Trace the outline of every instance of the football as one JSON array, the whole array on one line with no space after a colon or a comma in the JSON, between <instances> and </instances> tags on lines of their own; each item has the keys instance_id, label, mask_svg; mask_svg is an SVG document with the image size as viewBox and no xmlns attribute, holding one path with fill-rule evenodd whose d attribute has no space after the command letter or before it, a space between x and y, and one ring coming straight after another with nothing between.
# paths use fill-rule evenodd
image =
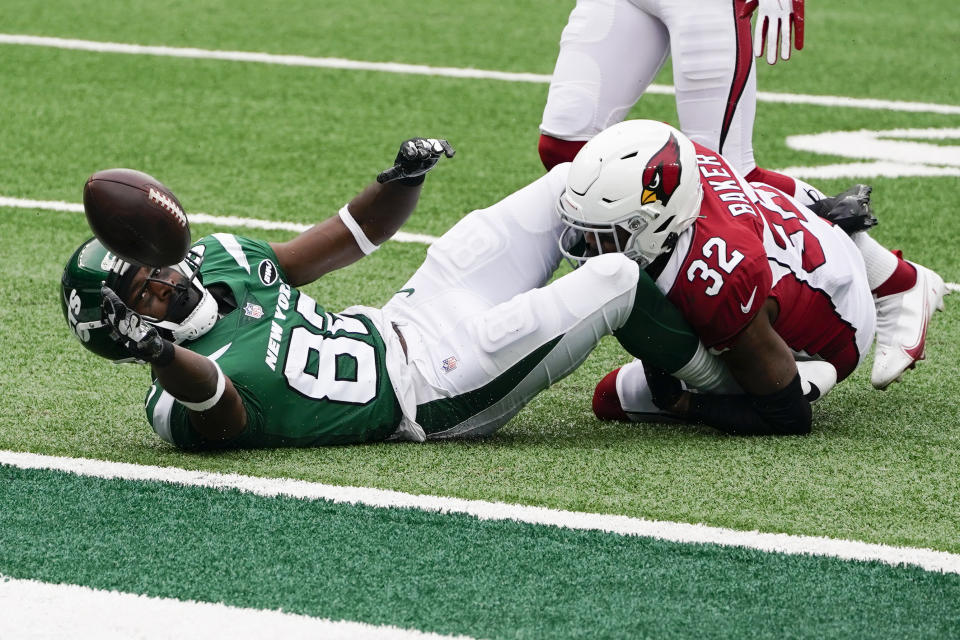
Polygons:
<instances>
[{"instance_id":1,"label":"football","mask_svg":"<svg viewBox=\"0 0 960 640\"><path fill-rule=\"evenodd\" d=\"M129 169L108 169L93 174L86 182L83 193L83 203L87 221L94 234L110 251L126 261L144 266L161 267L176 264L185 258L191 244L191 236L187 217L176 196L159 181L145 173Z\"/></svg>"}]
</instances>

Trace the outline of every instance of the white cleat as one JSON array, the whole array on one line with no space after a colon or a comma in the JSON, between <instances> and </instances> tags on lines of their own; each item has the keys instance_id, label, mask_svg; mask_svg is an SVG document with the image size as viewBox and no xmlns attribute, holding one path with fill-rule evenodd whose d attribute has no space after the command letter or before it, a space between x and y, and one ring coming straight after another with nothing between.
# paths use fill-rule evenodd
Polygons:
<instances>
[{"instance_id":1,"label":"white cleat","mask_svg":"<svg viewBox=\"0 0 960 640\"><path fill-rule=\"evenodd\" d=\"M871 380L873 386L878 389L884 389L893 382L899 380L903 373L925 357L925 340L929 321L933 313L944 308L943 297L949 293L942 278L930 269L911 262L917 272L917 282L913 287L903 292L882 297L876 299L877 323L875 352Z\"/></svg>"}]
</instances>

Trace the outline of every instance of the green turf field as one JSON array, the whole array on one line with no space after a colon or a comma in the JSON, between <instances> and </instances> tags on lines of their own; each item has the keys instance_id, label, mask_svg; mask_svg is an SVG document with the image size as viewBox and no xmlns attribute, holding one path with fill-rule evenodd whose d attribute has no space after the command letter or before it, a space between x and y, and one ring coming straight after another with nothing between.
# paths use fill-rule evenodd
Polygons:
<instances>
[{"instance_id":1,"label":"green turf field","mask_svg":"<svg viewBox=\"0 0 960 640\"><path fill-rule=\"evenodd\" d=\"M518 524L481 525L466 517L269 499L0 467L0 575L261 608L475 637L901 637L960 637L960 577L882 565L729 550ZM731 439L696 427L599 423L588 402L599 377L627 360L613 341L604 341L583 368L537 399L493 439L479 442L205 454L181 454L158 439L142 417L147 371L100 362L80 348L64 324L56 297L64 260L89 234L82 213L0 205L0 449L275 477L753 530L836 538L960 553L960 295L931 323L926 361L885 393L871 389L868 363L814 408L814 432L806 438ZM458 150L432 173L406 231L438 236L469 210L489 205L542 173L535 146L547 84L96 52L0 43L0 198L79 203L84 179L98 169L125 165L154 174L176 192L187 211L308 224L331 215L392 160L399 142L414 135L445 136ZM769 168L825 166L854 160L792 149L786 136L857 130L938 129L946 176L869 177L880 224L873 236L956 282L960 281L958 197L960 102L957 9L945 0L912 9L891 0L858 1L807 7L806 47L788 62L758 69L760 91L923 103L948 108L818 106L760 101L754 136L757 160ZM4 33L115 42L550 74L571 2L458 3L424 0L411 8L378 2L289 2L267 9L251 0L1 2ZM383 304L425 257L422 244L390 243L371 257L305 288L327 308ZM630 115L676 121L672 96L651 94ZM224 230L280 241L293 235L199 224L193 236ZM848 187L848 178L810 179L828 193ZM171 552L194 570L171 565ZM417 541L394 550L396 538Z\"/></svg>"}]
</instances>

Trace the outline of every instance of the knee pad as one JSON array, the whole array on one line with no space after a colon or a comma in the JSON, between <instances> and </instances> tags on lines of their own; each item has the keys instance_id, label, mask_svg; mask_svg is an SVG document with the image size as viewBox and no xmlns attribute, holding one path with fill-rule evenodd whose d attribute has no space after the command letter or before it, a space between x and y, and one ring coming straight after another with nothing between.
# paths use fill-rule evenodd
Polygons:
<instances>
[{"instance_id":1,"label":"knee pad","mask_svg":"<svg viewBox=\"0 0 960 640\"><path fill-rule=\"evenodd\" d=\"M483 351L490 355L495 355L502 352L510 345L534 333L540 326L540 322L532 306L532 300L530 296L521 295L505 303L498 305L483 315L480 328L477 334L479 343Z\"/></svg>"},{"instance_id":2,"label":"knee pad","mask_svg":"<svg viewBox=\"0 0 960 640\"><path fill-rule=\"evenodd\" d=\"M507 243L502 231L485 219L482 211L473 211L428 248L428 257L443 263L450 263L461 271L468 271L474 266L488 262L502 252Z\"/></svg>"},{"instance_id":3,"label":"knee pad","mask_svg":"<svg viewBox=\"0 0 960 640\"><path fill-rule=\"evenodd\" d=\"M584 318L600 310L601 305L606 305L621 297L623 310L628 313L633 301L639 276L639 266L633 261L618 253L597 256L586 261L580 268L553 283L557 288L563 304L575 317Z\"/></svg>"}]
</instances>

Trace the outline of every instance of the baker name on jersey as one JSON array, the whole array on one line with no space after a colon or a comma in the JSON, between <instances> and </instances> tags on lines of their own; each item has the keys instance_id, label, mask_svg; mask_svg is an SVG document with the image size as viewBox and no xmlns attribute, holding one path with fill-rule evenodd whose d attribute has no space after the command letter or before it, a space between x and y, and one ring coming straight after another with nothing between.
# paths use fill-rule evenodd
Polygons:
<instances>
[{"instance_id":1,"label":"baker name on jersey","mask_svg":"<svg viewBox=\"0 0 960 640\"><path fill-rule=\"evenodd\" d=\"M281 283L278 292L278 297L267 345L265 359L265 363L271 370L275 370L279 354L279 349L283 334L283 326L276 321L286 319L285 312L289 310L291 289L289 285L285 283Z\"/></svg>"},{"instance_id":2,"label":"baker name on jersey","mask_svg":"<svg viewBox=\"0 0 960 640\"><path fill-rule=\"evenodd\" d=\"M728 203L727 208L732 216L737 216L748 213L753 215L757 215L749 199L743 191L738 181L726 168L718 156L698 154L697 160L700 171L707 183L717 195L722 202Z\"/></svg>"}]
</instances>

